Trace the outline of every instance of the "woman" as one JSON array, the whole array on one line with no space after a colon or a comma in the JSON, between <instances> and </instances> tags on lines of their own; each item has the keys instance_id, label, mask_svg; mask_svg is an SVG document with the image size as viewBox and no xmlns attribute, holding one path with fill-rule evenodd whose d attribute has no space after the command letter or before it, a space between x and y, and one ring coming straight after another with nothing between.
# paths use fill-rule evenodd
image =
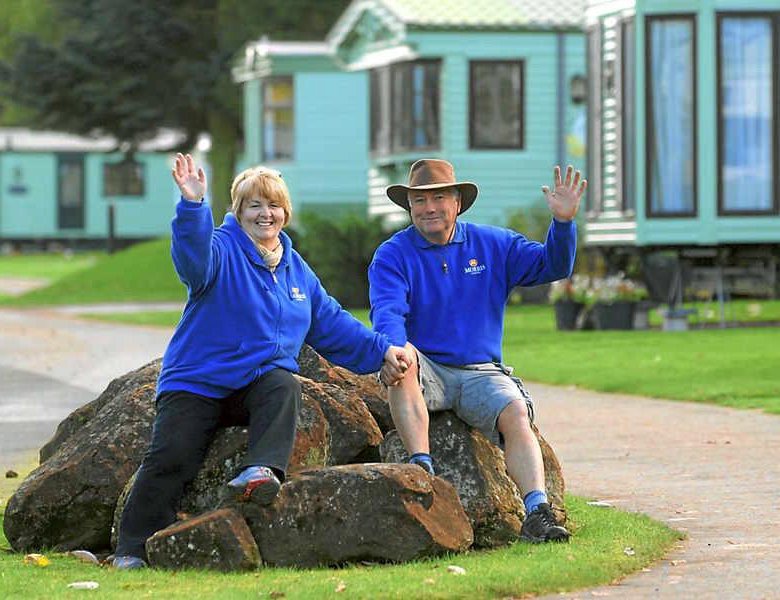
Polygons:
<instances>
[{"instance_id":1,"label":"woman","mask_svg":"<svg viewBox=\"0 0 780 600\"><path fill-rule=\"evenodd\" d=\"M176 506L185 484L195 478L217 426L232 423L249 424L249 445L243 469L228 485L242 499L268 504L277 496L292 450L301 395L300 385L291 373L298 372L296 358L304 341L331 360L358 373L376 372L383 365L400 380L407 366L406 352L363 326L328 295L309 266L292 247L290 239L282 230L292 216L288 187L277 172L260 167L249 169L236 176L231 188L232 209L220 227L214 230L210 207L202 201L208 185L203 169L196 169L192 156L177 155L172 175L182 194L172 225L172 258L178 275L189 291L187 305L164 356L157 391L157 410L152 439L123 512L114 566L127 569L144 567L146 538L175 521Z\"/></svg>"}]
</instances>

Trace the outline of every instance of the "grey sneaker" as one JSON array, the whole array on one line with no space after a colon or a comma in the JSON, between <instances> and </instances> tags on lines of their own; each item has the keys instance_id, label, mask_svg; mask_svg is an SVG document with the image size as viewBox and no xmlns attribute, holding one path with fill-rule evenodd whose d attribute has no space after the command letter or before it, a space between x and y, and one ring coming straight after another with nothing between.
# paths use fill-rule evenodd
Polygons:
<instances>
[{"instance_id":1,"label":"grey sneaker","mask_svg":"<svg viewBox=\"0 0 780 600\"><path fill-rule=\"evenodd\" d=\"M120 556L115 556L112 562L112 566L117 569L124 570L129 570L142 569L148 566L144 560L138 557L126 555L118 555Z\"/></svg>"},{"instance_id":2,"label":"grey sneaker","mask_svg":"<svg viewBox=\"0 0 780 600\"><path fill-rule=\"evenodd\" d=\"M277 495L280 489L281 483L271 468L263 466L250 466L243 470L237 477L230 481L227 485L230 490L238 496L238 500L243 501L251 501L260 505L267 505L271 503Z\"/></svg>"},{"instance_id":3,"label":"grey sneaker","mask_svg":"<svg viewBox=\"0 0 780 600\"><path fill-rule=\"evenodd\" d=\"M570 534L566 528L557 524L548 503L542 503L532 512L526 516L521 529L521 540L528 541L534 543L539 543L551 541L564 542L569 540Z\"/></svg>"}]
</instances>

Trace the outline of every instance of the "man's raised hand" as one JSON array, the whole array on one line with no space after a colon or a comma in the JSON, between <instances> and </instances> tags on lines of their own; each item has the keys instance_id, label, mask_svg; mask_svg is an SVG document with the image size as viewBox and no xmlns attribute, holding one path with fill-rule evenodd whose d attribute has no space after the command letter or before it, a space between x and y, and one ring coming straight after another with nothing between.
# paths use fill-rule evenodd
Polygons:
<instances>
[{"instance_id":1,"label":"man's raised hand","mask_svg":"<svg viewBox=\"0 0 780 600\"><path fill-rule=\"evenodd\" d=\"M572 178L573 168L570 164L567 168L565 180L562 181L560 165L554 168L554 188L552 192L548 186L542 186L542 190L552 213L556 220L565 222L573 220L577 213L581 199L587 188L587 180L581 178L581 174L578 169Z\"/></svg>"},{"instance_id":2,"label":"man's raised hand","mask_svg":"<svg viewBox=\"0 0 780 600\"><path fill-rule=\"evenodd\" d=\"M192 201L199 201L204 198L207 188L207 182L205 173L202 168L196 168L194 160L190 154L184 155L177 153L172 174L175 181L180 190L182 196L186 199Z\"/></svg>"}]
</instances>

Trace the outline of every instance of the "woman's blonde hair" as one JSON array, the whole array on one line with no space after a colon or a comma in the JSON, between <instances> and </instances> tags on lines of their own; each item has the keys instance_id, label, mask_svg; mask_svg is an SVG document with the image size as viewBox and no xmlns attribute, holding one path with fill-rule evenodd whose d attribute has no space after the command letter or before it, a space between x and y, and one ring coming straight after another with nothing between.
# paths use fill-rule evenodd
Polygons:
<instances>
[{"instance_id":1,"label":"woman's blonde hair","mask_svg":"<svg viewBox=\"0 0 780 600\"><path fill-rule=\"evenodd\" d=\"M263 198L272 203L278 204L283 208L285 215L284 227L289 223L292 215L291 201L289 191L279 172L262 166L257 166L245 170L236 176L231 186L232 213L238 218L244 202L254 198Z\"/></svg>"}]
</instances>

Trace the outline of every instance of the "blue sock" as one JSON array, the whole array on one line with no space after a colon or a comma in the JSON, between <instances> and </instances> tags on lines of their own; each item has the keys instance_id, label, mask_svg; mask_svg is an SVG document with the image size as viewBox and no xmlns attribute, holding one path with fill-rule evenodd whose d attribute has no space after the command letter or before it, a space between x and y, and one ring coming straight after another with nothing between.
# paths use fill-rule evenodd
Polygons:
<instances>
[{"instance_id":1,"label":"blue sock","mask_svg":"<svg viewBox=\"0 0 780 600\"><path fill-rule=\"evenodd\" d=\"M418 452L420 453L415 453L410 457L408 462L411 464L416 464L420 466L430 473L430 474L435 475L432 457L427 453Z\"/></svg>"},{"instance_id":2,"label":"blue sock","mask_svg":"<svg viewBox=\"0 0 780 600\"><path fill-rule=\"evenodd\" d=\"M533 490L524 496L523 500L525 506L526 514L532 513L540 504L549 502L545 492L541 490Z\"/></svg>"}]
</instances>

